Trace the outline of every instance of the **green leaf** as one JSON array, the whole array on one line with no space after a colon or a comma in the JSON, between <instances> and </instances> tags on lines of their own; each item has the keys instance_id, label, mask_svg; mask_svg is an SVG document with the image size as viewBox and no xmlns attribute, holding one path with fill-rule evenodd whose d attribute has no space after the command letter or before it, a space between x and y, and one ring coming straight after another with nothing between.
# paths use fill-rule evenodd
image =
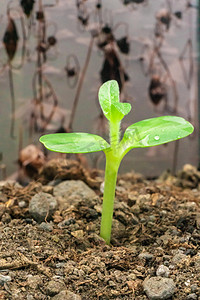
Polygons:
<instances>
[{"instance_id":1,"label":"green leaf","mask_svg":"<svg viewBox=\"0 0 200 300\"><path fill-rule=\"evenodd\" d=\"M99 99L100 105L106 118L110 121L114 121L115 120L120 121L125 115L129 113L131 109L131 105L128 103L119 103L119 87L117 81L113 80L111 80L106 82L100 87L99 92Z\"/></svg>"},{"instance_id":2,"label":"green leaf","mask_svg":"<svg viewBox=\"0 0 200 300\"><path fill-rule=\"evenodd\" d=\"M97 135L86 133L57 133L53 134L50 134L44 135L40 137L40 142L43 143L46 148L52 151L63 153L84 153L95 152L108 149L110 146L103 138Z\"/></svg>"},{"instance_id":3,"label":"green leaf","mask_svg":"<svg viewBox=\"0 0 200 300\"><path fill-rule=\"evenodd\" d=\"M125 115L126 115L130 112L131 108L131 104L129 103L115 103L111 105L111 118L114 122L114 120L121 121Z\"/></svg>"},{"instance_id":4,"label":"green leaf","mask_svg":"<svg viewBox=\"0 0 200 300\"><path fill-rule=\"evenodd\" d=\"M117 81L113 80L111 80L106 82L100 87L99 92L99 99L100 105L106 118L110 121L111 119L111 105L115 103L119 103L119 87Z\"/></svg>"},{"instance_id":5,"label":"green leaf","mask_svg":"<svg viewBox=\"0 0 200 300\"><path fill-rule=\"evenodd\" d=\"M181 117L169 116L162 116L164 117L153 118L144 120L136 123L127 128L124 134L124 136L121 142L121 146L126 152L133 148L141 148L155 146L170 142L176 140L180 139L187 136L192 133L194 129L192 125L187 121Z\"/></svg>"}]
</instances>

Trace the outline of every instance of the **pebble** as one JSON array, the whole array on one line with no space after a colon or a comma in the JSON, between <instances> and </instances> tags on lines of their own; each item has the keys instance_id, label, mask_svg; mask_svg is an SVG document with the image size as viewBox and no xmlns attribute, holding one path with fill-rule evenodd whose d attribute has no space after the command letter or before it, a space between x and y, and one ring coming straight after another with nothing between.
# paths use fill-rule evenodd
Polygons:
<instances>
[{"instance_id":1,"label":"pebble","mask_svg":"<svg viewBox=\"0 0 200 300\"><path fill-rule=\"evenodd\" d=\"M29 294L27 294L26 300L34 300L34 299L33 295Z\"/></svg>"},{"instance_id":2,"label":"pebble","mask_svg":"<svg viewBox=\"0 0 200 300\"><path fill-rule=\"evenodd\" d=\"M196 284L192 284L190 288L191 288L191 292L193 293L197 291L198 289L198 285Z\"/></svg>"},{"instance_id":3,"label":"pebble","mask_svg":"<svg viewBox=\"0 0 200 300\"><path fill-rule=\"evenodd\" d=\"M56 263L55 267L61 269L59 268L63 268L65 266L65 262L58 262L60 263Z\"/></svg>"},{"instance_id":4,"label":"pebble","mask_svg":"<svg viewBox=\"0 0 200 300\"><path fill-rule=\"evenodd\" d=\"M6 212L2 215L1 221L6 224L10 223L12 219L10 215Z\"/></svg>"},{"instance_id":5,"label":"pebble","mask_svg":"<svg viewBox=\"0 0 200 300\"><path fill-rule=\"evenodd\" d=\"M182 251L178 250L172 259L172 263L175 265L182 264L185 263L183 262L187 260L187 255L183 254Z\"/></svg>"},{"instance_id":6,"label":"pebble","mask_svg":"<svg viewBox=\"0 0 200 300\"><path fill-rule=\"evenodd\" d=\"M27 203L23 200L18 202L18 206L21 208L25 208L27 205Z\"/></svg>"},{"instance_id":7,"label":"pebble","mask_svg":"<svg viewBox=\"0 0 200 300\"><path fill-rule=\"evenodd\" d=\"M78 204L85 199L85 203L86 202L88 207L94 206L98 197L95 192L86 185L83 181L79 180L67 180L69 181L64 181L54 187L53 193L55 197L57 197L59 205L59 209L61 210L65 210L70 207L69 206Z\"/></svg>"},{"instance_id":8,"label":"pebble","mask_svg":"<svg viewBox=\"0 0 200 300\"><path fill-rule=\"evenodd\" d=\"M186 299L189 300L196 300L197 299L197 295L194 293L187 295Z\"/></svg>"},{"instance_id":9,"label":"pebble","mask_svg":"<svg viewBox=\"0 0 200 300\"><path fill-rule=\"evenodd\" d=\"M150 194L142 194L138 196L136 204L137 204L141 207L146 207L148 208L151 204L151 198Z\"/></svg>"},{"instance_id":10,"label":"pebble","mask_svg":"<svg viewBox=\"0 0 200 300\"><path fill-rule=\"evenodd\" d=\"M144 259L148 261L152 259L153 259L153 255L152 254L147 252L142 252L144 253L141 253L138 255L139 259Z\"/></svg>"},{"instance_id":11,"label":"pebble","mask_svg":"<svg viewBox=\"0 0 200 300\"><path fill-rule=\"evenodd\" d=\"M29 288L33 289L34 290L38 288L38 287L42 282L41 277L38 275L33 276L33 274L32 276L31 274L27 276L27 281Z\"/></svg>"},{"instance_id":12,"label":"pebble","mask_svg":"<svg viewBox=\"0 0 200 300\"><path fill-rule=\"evenodd\" d=\"M78 295L68 290L64 290L62 291L58 294L50 299L54 300L81 300L81 296Z\"/></svg>"},{"instance_id":13,"label":"pebble","mask_svg":"<svg viewBox=\"0 0 200 300\"><path fill-rule=\"evenodd\" d=\"M39 223L40 223L51 218L57 207L57 199L50 194L41 192L33 196L30 202L29 207L29 212L34 219Z\"/></svg>"},{"instance_id":14,"label":"pebble","mask_svg":"<svg viewBox=\"0 0 200 300\"><path fill-rule=\"evenodd\" d=\"M47 295L52 296L54 296L59 293L66 288L65 285L65 283L63 281L59 280L52 280L50 281L49 281L46 287L46 291Z\"/></svg>"},{"instance_id":15,"label":"pebble","mask_svg":"<svg viewBox=\"0 0 200 300\"><path fill-rule=\"evenodd\" d=\"M167 299L173 296L175 289L175 284L173 280L174 279L159 277L161 276L157 276L157 277L146 278L143 283L143 287L145 292L150 300L156 300Z\"/></svg>"},{"instance_id":16,"label":"pebble","mask_svg":"<svg viewBox=\"0 0 200 300\"><path fill-rule=\"evenodd\" d=\"M71 232L71 235L78 239L82 239L84 235L84 234L83 230L78 230Z\"/></svg>"},{"instance_id":17,"label":"pebble","mask_svg":"<svg viewBox=\"0 0 200 300\"><path fill-rule=\"evenodd\" d=\"M49 232L53 231L53 227L50 223L42 222L39 226L39 228L43 229L45 231L49 231Z\"/></svg>"},{"instance_id":18,"label":"pebble","mask_svg":"<svg viewBox=\"0 0 200 300\"><path fill-rule=\"evenodd\" d=\"M189 278L186 282L185 280L185 285L188 286L190 285L190 280Z\"/></svg>"},{"instance_id":19,"label":"pebble","mask_svg":"<svg viewBox=\"0 0 200 300\"><path fill-rule=\"evenodd\" d=\"M164 265L160 265L157 270L156 273L157 276L165 277L169 277L170 271L168 267Z\"/></svg>"},{"instance_id":20,"label":"pebble","mask_svg":"<svg viewBox=\"0 0 200 300\"><path fill-rule=\"evenodd\" d=\"M0 285L4 285L4 283L11 281L11 278L8 274L7 276L3 275L0 274Z\"/></svg>"}]
</instances>

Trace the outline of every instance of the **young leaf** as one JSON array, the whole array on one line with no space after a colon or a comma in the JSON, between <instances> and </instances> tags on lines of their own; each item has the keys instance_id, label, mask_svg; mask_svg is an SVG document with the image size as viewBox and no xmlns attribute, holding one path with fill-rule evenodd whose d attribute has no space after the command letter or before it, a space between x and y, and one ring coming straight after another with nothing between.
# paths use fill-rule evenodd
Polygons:
<instances>
[{"instance_id":1,"label":"young leaf","mask_svg":"<svg viewBox=\"0 0 200 300\"><path fill-rule=\"evenodd\" d=\"M194 129L192 125L187 121L181 117L169 116L160 117L148 119L136 123L127 128L124 134L124 136L121 142L121 146L127 153L130 149L135 148L141 148L154 146L159 145L180 139L187 136L192 133Z\"/></svg>"},{"instance_id":2,"label":"young leaf","mask_svg":"<svg viewBox=\"0 0 200 300\"><path fill-rule=\"evenodd\" d=\"M99 99L100 105L106 118L110 121L121 121L122 118L129 113L131 109L131 105L128 103L120 103L119 100L119 87L117 81L113 80L110 80L105 83L100 87L99 92Z\"/></svg>"},{"instance_id":3,"label":"young leaf","mask_svg":"<svg viewBox=\"0 0 200 300\"><path fill-rule=\"evenodd\" d=\"M111 119L111 105L115 103L119 103L119 87L117 81L113 80L111 80L106 82L100 87L98 97L99 95L99 99L100 105L106 118L110 121Z\"/></svg>"},{"instance_id":4,"label":"young leaf","mask_svg":"<svg viewBox=\"0 0 200 300\"><path fill-rule=\"evenodd\" d=\"M101 137L97 135L86 133L57 133L55 134L50 134L44 135L40 138L40 142L42 142L46 148L52 151L63 153L84 153L95 152L103 150L110 148L110 145Z\"/></svg>"},{"instance_id":5,"label":"young leaf","mask_svg":"<svg viewBox=\"0 0 200 300\"><path fill-rule=\"evenodd\" d=\"M117 120L115 121L121 121L125 115L126 115L130 112L131 108L131 104L129 103L115 103L111 105L111 120L113 121Z\"/></svg>"}]
</instances>

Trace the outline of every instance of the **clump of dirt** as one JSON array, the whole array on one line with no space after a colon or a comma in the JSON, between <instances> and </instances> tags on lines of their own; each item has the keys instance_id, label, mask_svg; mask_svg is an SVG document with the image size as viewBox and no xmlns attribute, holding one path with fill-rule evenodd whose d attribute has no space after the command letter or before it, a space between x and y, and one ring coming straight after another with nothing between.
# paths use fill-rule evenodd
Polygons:
<instances>
[{"instance_id":1,"label":"clump of dirt","mask_svg":"<svg viewBox=\"0 0 200 300\"><path fill-rule=\"evenodd\" d=\"M188 165L179 172L177 178L165 173L158 180L146 180L142 175L131 172L118 177L114 212L112 237L110 247L99 237L102 198L101 185L104 177L97 170L90 172L71 161L50 161L41 172L37 181L32 182L24 188L15 182L0 182L0 236L1 240L0 255L0 299L78 299L136 299L141 300L150 299L200 299L200 212L199 205L200 199L200 176L196 168ZM82 181L95 191L96 196L87 200L86 194L77 195L73 204L66 199L57 198L59 204L52 218L48 223L46 218L42 223L34 220L29 210L30 200L37 194L42 192L56 196L55 191L56 187L65 180ZM170 279L174 286L171 291L165 291L165 286L160 287L163 291L163 295L158 298L153 294L153 290L144 290L144 284L149 278L154 279L162 278Z\"/></svg>"}]
</instances>

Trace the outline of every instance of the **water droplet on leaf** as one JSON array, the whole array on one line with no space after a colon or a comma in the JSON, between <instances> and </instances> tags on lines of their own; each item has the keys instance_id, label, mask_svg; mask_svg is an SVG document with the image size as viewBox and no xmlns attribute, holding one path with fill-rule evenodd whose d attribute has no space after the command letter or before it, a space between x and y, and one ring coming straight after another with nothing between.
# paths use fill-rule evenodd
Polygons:
<instances>
[{"instance_id":1,"label":"water droplet on leaf","mask_svg":"<svg viewBox=\"0 0 200 300\"><path fill-rule=\"evenodd\" d=\"M159 140L161 138L159 136L155 136L154 138L155 140Z\"/></svg>"}]
</instances>

